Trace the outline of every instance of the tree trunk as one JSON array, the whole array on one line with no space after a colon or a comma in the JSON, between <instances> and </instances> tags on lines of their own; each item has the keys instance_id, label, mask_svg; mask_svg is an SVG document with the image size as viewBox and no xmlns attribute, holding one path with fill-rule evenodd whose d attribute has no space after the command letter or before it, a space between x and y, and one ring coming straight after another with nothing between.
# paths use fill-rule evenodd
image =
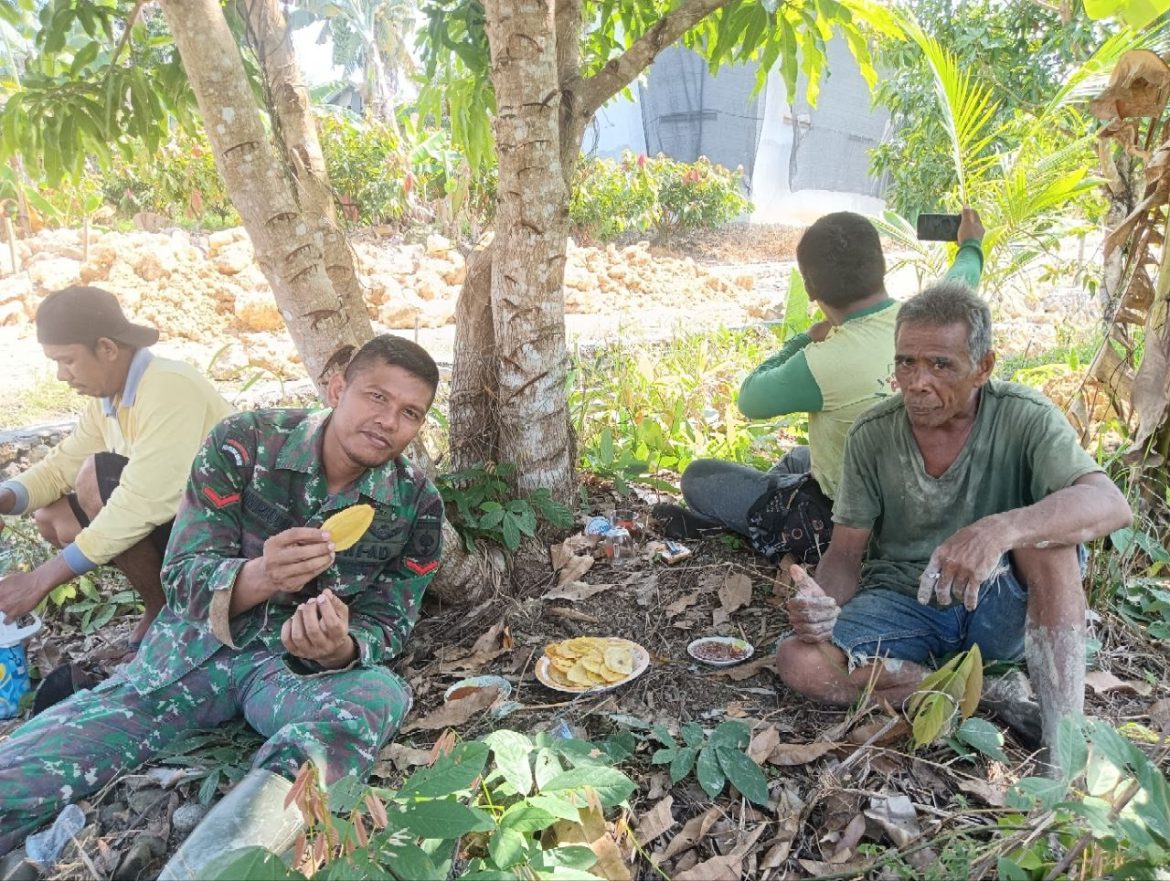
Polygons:
<instances>
[{"instance_id":1,"label":"tree trunk","mask_svg":"<svg viewBox=\"0 0 1170 881\"><path fill-rule=\"evenodd\" d=\"M568 219L568 197L560 162L560 96L552 5L538 0L487 0L485 7L497 112L494 124L498 154L498 191L491 273L491 304L498 362L498 418L500 459L518 466L518 488L522 491L545 487L558 499L568 502L573 490L565 383L567 364L562 292Z\"/></svg>"},{"instance_id":2,"label":"tree trunk","mask_svg":"<svg viewBox=\"0 0 1170 881\"><path fill-rule=\"evenodd\" d=\"M451 470L459 471L478 464L500 461L496 435L498 390L491 297L491 277L493 245L474 251L468 262L468 272L457 303L455 316L456 332L449 410Z\"/></svg>"},{"instance_id":3,"label":"tree trunk","mask_svg":"<svg viewBox=\"0 0 1170 881\"><path fill-rule=\"evenodd\" d=\"M373 335L366 309L346 308L328 276L320 217L314 217L301 206L291 178L269 142L246 77L242 59L217 0L160 0L199 106L218 169L249 234L259 266L272 287L276 302L310 377L320 389L334 372L343 368L354 350Z\"/></svg>"},{"instance_id":4,"label":"tree trunk","mask_svg":"<svg viewBox=\"0 0 1170 881\"><path fill-rule=\"evenodd\" d=\"M310 98L301 76L293 51L291 35L279 0L241 0L248 23L250 41L262 67L275 129L285 150L286 165L296 184L295 194L307 219L317 221L322 237L326 273L345 310L352 315L367 312L363 288L357 275L353 253L338 222L335 203L315 120L310 110Z\"/></svg>"}]
</instances>

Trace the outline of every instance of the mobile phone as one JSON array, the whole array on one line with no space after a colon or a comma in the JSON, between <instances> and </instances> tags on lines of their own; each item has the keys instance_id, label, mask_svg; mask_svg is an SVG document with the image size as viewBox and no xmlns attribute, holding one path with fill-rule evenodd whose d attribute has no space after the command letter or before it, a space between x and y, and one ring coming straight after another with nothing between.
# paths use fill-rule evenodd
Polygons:
<instances>
[{"instance_id":1,"label":"mobile phone","mask_svg":"<svg viewBox=\"0 0 1170 881\"><path fill-rule=\"evenodd\" d=\"M924 213L917 216L917 239L925 241L957 241L961 216L957 214L934 214Z\"/></svg>"}]
</instances>

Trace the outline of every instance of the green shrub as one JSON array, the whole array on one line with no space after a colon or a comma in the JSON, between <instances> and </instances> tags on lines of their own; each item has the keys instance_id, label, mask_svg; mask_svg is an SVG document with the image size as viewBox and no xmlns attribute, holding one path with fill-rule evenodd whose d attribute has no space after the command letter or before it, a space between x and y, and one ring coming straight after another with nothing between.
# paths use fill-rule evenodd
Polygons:
<instances>
[{"instance_id":1,"label":"green shrub","mask_svg":"<svg viewBox=\"0 0 1170 881\"><path fill-rule=\"evenodd\" d=\"M742 171L730 171L703 158L692 164L679 162L661 155L649 158L626 152L620 162L591 156L578 163L570 205L570 216L575 226L589 238L606 239L631 231L655 233L663 237L685 228L715 228L751 208L751 202L741 194Z\"/></svg>"},{"instance_id":2,"label":"green shrub","mask_svg":"<svg viewBox=\"0 0 1170 881\"><path fill-rule=\"evenodd\" d=\"M366 224L389 223L399 220L407 210L409 194L418 183L413 174L407 171L397 138L386 125L371 123L356 123L334 116L323 116L320 121L320 140L330 180L347 220Z\"/></svg>"},{"instance_id":3,"label":"green shrub","mask_svg":"<svg viewBox=\"0 0 1170 881\"><path fill-rule=\"evenodd\" d=\"M141 211L155 212L177 220L184 217L200 225L223 226L240 222L216 167L211 149L204 135L193 136L180 131L152 157L144 157L136 161L115 160L112 169L101 178L101 190L106 203L113 207L121 217L128 218Z\"/></svg>"}]
</instances>

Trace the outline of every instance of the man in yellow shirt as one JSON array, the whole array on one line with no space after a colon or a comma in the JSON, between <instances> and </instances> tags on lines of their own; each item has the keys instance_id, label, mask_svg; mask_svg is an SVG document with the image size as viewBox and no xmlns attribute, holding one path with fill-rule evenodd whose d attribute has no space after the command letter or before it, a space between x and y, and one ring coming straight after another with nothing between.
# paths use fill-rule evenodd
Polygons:
<instances>
[{"instance_id":1,"label":"man in yellow shirt","mask_svg":"<svg viewBox=\"0 0 1170 881\"><path fill-rule=\"evenodd\" d=\"M44 459L14 479L0 484L0 514L33 513L39 532L62 552L32 571L12 574L0 579L0 613L11 620L30 611L56 587L100 565L111 562L124 573L144 603L144 615L129 638L128 650L134 651L165 602L160 580L162 557L196 451L211 428L233 410L206 379L186 363L155 357L148 348L160 337L156 329L130 323L113 294L95 287L75 286L48 295L36 314L37 337L47 357L57 365L57 376L80 394L93 398L81 414L76 429Z\"/></svg>"}]
</instances>

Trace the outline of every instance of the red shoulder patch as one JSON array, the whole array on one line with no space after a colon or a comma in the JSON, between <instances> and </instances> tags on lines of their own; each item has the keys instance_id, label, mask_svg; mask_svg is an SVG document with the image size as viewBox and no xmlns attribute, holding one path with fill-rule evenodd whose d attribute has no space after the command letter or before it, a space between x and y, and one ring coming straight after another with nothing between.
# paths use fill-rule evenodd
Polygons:
<instances>
[{"instance_id":1,"label":"red shoulder patch","mask_svg":"<svg viewBox=\"0 0 1170 881\"><path fill-rule=\"evenodd\" d=\"M241 497L239 493L233 493L222 496L210 487L203 487L202 494L218 508L221 509L231 504L239 501Z\"/></svg>"},{"instance_id":2,"label":"red shoulder patch","mask_svg":"<svg viewBox=\"0 0 1170 881\"><path fill-rule=\"evenodd\" d=\"M403 563L409 570L420 576L428 574L438 568L439 564L439 560L433 560L428 563L423 564L414 559L406 558Z\"/></svg>"}]
</instances>

